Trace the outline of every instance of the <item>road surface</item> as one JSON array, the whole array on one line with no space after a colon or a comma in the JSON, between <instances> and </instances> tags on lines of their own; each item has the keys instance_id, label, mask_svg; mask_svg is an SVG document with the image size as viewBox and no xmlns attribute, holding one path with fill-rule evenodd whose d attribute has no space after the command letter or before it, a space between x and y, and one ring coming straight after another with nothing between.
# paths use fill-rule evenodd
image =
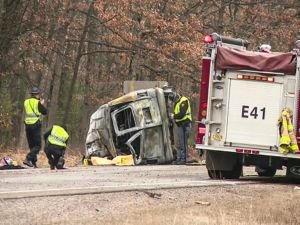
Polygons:
<instances>
[{"instance_id":1,"label":"road surface","mask_svg":"<svg viewBox=\"0 0 300 225\"><path fill-rule=\"evenodd\" d=\"M231 185L251 183L256 182L255 172L253 167L244 169L244 177L240 180L213 180L209 179L204 165L197 166L177 165L147 165L143 166L125 166L121 167L115 166L105 166L75 167L62 170L50 170L45 168L35 169L12 170L0 171L1 180L0 181L0 198L15 198L45 196L70 195L75 194L90 194L108 192L128 191L137 190L164 189L172 188L193 187L224 185ZM276 174L284 174L280 171Z\"/></svg>"},{"instance_id":2,"label":"road surface","mask_svg":"<svg viewBox=\"0 0 300 225\"><path fill-rule=\"evenodd\" d=\"M299 210L300 206L300 189L297 185L286 180L282 175L285 171L279 171L275 178L259 178L254 171L254 168L245 168L243 177L239 180L209 180L205 166L167 165L140 166L120 167L115 166L93 167L76 167L58 171L52 171L46 168L0 171L0 225L18 225L22 224L39 225L78 225L82 224L97 225L155 225L237 225L246 224L257 225L266 224L270 225L293 224L300 224Z\"/></svg>"}]
</instances>

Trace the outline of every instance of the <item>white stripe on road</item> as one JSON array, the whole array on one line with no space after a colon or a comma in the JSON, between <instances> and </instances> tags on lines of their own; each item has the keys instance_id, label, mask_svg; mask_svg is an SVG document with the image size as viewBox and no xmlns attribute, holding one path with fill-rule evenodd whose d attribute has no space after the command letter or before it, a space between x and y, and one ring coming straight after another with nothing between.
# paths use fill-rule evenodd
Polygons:
<instances>
[{"instance_id":1,"label":"white stripe on road","mask_svg":"<svg viewBox=\"0 0 300 225\"><path fill-rule=\"evenodd\" d=\"M59 196L76 195L94 194L105 193L119 192L130 191L156 190L161 189L166 189L187 188L198 187L221 186L225 186L232 185L258 183L255 181L232 181L210 180L203 181L196 181L169 183L144 184L130 184L114 186L90 187L66 188L58 189L38 190L26 190L6 192L0 192L0 199L14 199L34 197Z\"/></svg>"}]
</instances>

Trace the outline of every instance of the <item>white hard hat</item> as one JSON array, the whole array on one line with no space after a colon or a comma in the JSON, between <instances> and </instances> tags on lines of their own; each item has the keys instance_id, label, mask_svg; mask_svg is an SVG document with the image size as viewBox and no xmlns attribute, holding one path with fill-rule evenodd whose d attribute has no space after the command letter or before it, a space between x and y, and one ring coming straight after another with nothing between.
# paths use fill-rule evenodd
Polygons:
<instances>
[{"instance_id":1,"label":"white hard hat","mask_svg":"<svg viewBox=\"0 0 300 225\"><path fill-rule=\"evenodd\" d=\"M263 44L259 47L259 51L261 52L265 52L270 53L271 51L271 46L268 44Z\"/></svg>"}]
</instances>

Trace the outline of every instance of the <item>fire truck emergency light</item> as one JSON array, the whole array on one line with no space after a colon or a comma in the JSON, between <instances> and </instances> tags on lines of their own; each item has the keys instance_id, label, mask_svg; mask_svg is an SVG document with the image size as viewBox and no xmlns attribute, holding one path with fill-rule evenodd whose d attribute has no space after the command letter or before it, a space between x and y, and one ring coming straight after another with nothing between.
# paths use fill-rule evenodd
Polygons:
<instances>
[{"instance_id":1,"label":"fire truck emergency light","mask_svg":"<svg viewBox=\"0 0 300 225\"><path fill-rule=\"evenodd\" d=\"M262 76L256 76L244 75L238 74L237 77L237 79L249 80L264 81L270 82L274 82L274 77Z\"/></svg>"},{"instance_id":2,"label":"fire truck emergency light","mask_svg":"<svg viewBox=\"0 0 300 225\"><path fill-rule=\"evenodd\" d=\"M214 42L214 40L212 36L213 35L205 35L203 38L203 42L207 44L210 44Z\"/></svg>"}]
</instances>

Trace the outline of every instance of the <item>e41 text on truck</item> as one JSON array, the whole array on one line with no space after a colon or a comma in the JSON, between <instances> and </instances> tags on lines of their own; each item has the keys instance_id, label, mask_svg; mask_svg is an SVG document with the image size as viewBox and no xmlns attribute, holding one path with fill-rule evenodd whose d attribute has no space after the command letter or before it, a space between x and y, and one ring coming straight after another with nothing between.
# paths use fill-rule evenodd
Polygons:
<instances>
[{"instance_id":1,"label":"e41 text on truck","mask_svg":"<svg viewBox=\"0 0 300 225\"><path fill-rule=\"evenodd\" d=\"M205 152L208 174L211 178L220 179L238 179L241 175L243 166L255 166L258 176L274 176L277 170L287 168L287 176L300 179L300 156L298 148L300 141L300 83L299 79L300 73L300 62L299 49L295 48L293 51L287 53L277 52L259 52L246 50L249 43L245 40L226 37L214 33L204 37L206 53L202 60L202 74L200 88L200 98L199 107L197 141L195 145L196 149ZM296 43L300 48L298 39ZM282 148L287 147L286 151Z\"/></svg>"}]
</instances>

